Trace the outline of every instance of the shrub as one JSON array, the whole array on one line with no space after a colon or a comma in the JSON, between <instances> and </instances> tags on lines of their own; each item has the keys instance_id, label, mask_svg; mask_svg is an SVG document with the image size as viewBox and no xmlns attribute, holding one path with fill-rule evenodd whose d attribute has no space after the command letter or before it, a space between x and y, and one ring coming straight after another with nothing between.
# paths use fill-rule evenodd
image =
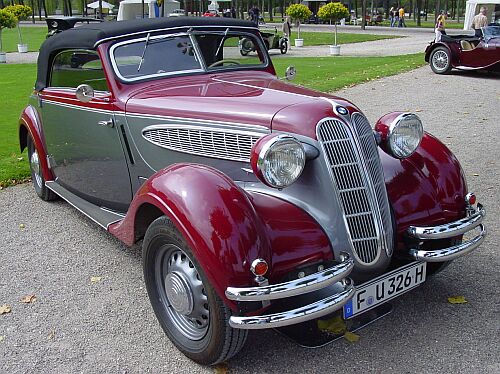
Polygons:
<instances>
[{"instance_id":1,"label":"shrub","mask_svg":"<svg viewBox=\"0 0 500 374\"><path fill-rule=\"evenodd\" d=\"M0 51L2 51L2 37L1 32L3 28L13 28L16 26L17 22L17 18L10 12L4 9L0 9Z\"/></svg>"},{"instance_id":2,"label":"shrub","mask_svg":"<svg viewBox=\"0 0 500 374\"><path fill-rule=\"evenodd\" d=\"M333 21L335 25L335 41L334 45L337 45L337 25L338 21L349 16L348 9L344 5L339 2L333 2L325 5L321 7L318 11L318 15L321 19L326 20Z\"/></svg>"},{"instance_id":3,"label":"shrub","mask_svg":"<svg viewBox=\"0 0 500 374\"><path fill-rule=\"evenodd\" d=\"M11 13L16 17L17 21L17 25L19 37L19 40L20 44L23 44L21 30L19 26L19 22L23 20L26 20L31 16L32 12L32 8L28 6L22 5L11 5L4 8L7 11Z\"/></svg>"},{"instance_id":4,"label":"shrub","mask_svg":"<svg viewBox=\"0 0 500 374\"><path fill-rule=\"evenodd\" d=\"M298 37L300 40L300 22L303 20L307 19L311 16L312 12L310 11L308 7L302 4L291 4L286 10L286 14L296 21L298 26Z\"/></svg>"}]
</instances>

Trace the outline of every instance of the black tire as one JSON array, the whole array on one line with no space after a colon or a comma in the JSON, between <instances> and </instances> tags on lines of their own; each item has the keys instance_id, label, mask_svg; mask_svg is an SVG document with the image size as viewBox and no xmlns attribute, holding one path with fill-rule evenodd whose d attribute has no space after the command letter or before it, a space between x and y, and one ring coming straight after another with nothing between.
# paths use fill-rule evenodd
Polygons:
<instances>
[{"instance_id":1,"label":"black tire","mask_svg":"<svg viewBox=\"0 0 500 374\"><path fill-rule=\"evenodd\" d=\"M282 40L280 43L280 50L281 54L286 54L286 53L288 49L288 44L286 40Z\"/></svg>"},{"instance_id":2,"label":"black tire","mask_svg":"<svg viewBox=\"0 0 500 374\"><path fill-rule=\"evenodd\" d=\"M446 74L450 72L452 68L451 61L451 56L449 51L446 47L439 46L434 49L430 54L429 61L432 71L437 74Z\"/></svg>"},{"instance_id":3,"label":"black tire","mask_svg":"<svg viewBox=\"0 0 500 374\"><path fill-rule=\"evenodd\" d=\"M231 311L218 296L213 288L209 283L200 265L187 244L172 222L167 217L163 216L155 220L148 228L143 241L143 265L144 275L147 291L154 311L161 326L171 341L181 352L194 361L203 365L214 365L229 359L238 353L244 345L248 334L247 330L234 329L229 326ZM166 296L168 289L170 296Z\"/></svg>"},{"instance_id":4,"label":"black tire","mask_svg":"<svg viewBox=\"0 0 500 374\"><path fill-rule=\"evenodd\" d=\"M240 48L240 54L243 56L247 56L249 52L250 51L245 50Z\"/></svg>"},{"instance_id":5,"label":"black tire","mask_svg":"<svg viewBox=\"0 0 500 374\"><path fill-rule=\"evenodd\" d=\"M28 159L30 167L31 177L34 189L37 194L41 199L45 201L50 201L55 200L59 197L56 194L45 186L45 180L42 173L41 169L37 150L31 136L28 136L27 143L28 155Z\"/></svg>"}]
</instances>

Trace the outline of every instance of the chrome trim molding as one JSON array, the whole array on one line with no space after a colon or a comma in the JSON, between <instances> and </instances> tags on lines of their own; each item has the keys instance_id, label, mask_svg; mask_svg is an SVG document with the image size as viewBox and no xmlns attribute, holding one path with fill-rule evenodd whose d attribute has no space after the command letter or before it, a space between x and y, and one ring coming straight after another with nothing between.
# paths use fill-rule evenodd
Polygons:
<instances>
[{"instance_id":1,"label":"chrome trim molding","mask_svg":"<svg viewBox=\"0 0 500 374\"><path fill-rule=\"evenodd\" d=\"M331 313L341 308L354 296L355 288L351 280L348 278L342 282L343 290L338 293L305 306L284 312L266 315L245 317L231 316L229 321L229 325L234 328L243 329L258 329L273 328L296 324L321 317Z\"/></svg>"},{"instance_id":2,"label":"chrome trim molding","mask_svg":"<svg viewBox=\"0 0 500 374\"><path fill-rule=\"evenodd\" d=\"M272 300L286 298L303 294L313 292L331 285L340 281L348 276L354 267L354 261L346 254L343 261L339 264L325 270L309 275L305 277L282 283L257 287L244 287L242 288L228 287L225 292L226 297L230 300L243 301L259 301Z\"/></svg>"},{"instance_id":3,"label":"chrome trim molding","mask_svg":"<svg viewBox=\"0 0 500 374\"><path fill-rule=\"evenodd\" d=\"M171 124L155 125L146 127L142 131L143 138L154 145L171 150L200 156L244 162L249 162L252 147L255 143L263 134L256 132L209 128L200 126Z\"/></svg>"},{"instance_id":4,"label":"chrome trim molding","mask_svg":"<svg viewBox=\"0 0 500 374\"><path fill-rule=\"evenodd\" d=\"M487 234L486 228L482 223L485 216L485 210L481 204L477 204L477 209L471 208L468 211L468 216L462 219L442 225L431 227L424 227L410 226L408 229L408 234L413 237L423 240L432 240L449 238L459 236L477 228L481 229L480 233L473 238L463 243L446 248L431 250L425 250L417 248L413 248L409 250L409 254L416 260L430 262L438 262L449 261L469 253L479 246L484 240Z\"/></svg>"}]
</instances>

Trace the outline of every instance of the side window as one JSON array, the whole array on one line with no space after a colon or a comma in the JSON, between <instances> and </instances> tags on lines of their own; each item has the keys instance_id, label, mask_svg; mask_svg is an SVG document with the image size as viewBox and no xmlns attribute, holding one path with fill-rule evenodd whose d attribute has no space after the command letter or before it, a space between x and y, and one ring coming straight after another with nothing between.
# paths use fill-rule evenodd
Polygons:
<instances>
[{"instance_id":1,"label":"side window","mask_svg":"<svg viewBox=\"0 0 500 374\"><path fill-rule=\"evenodd\" d=\"M87 84L98 91L109 91L99 56L96 52L83 50L67 50L59 53L54 59L51 72L50 87L56 87L75 88L81 84Z\"/></svg>"}]
</instances>

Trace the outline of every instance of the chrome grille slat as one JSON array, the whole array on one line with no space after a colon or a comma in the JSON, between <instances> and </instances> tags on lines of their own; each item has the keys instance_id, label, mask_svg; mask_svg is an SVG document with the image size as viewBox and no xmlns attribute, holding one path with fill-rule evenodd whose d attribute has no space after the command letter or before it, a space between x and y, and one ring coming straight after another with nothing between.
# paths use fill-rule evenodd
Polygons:
<instances>
[{"instance_id":1,"label":"chrome grille slat","mask_svg":"<svg viewBox=\"0 0 500 374\"><path fill-rule=\"evenodd\" d=\"M184 128L153 126L143 130L142 134L145 139L154 144L161 147L176 151L215 158L226 159L244 162L249 162L251 149L255 143L263 134L228 132L219 129L214 130L203 128Z\"/></svg>"},{"instance_id":2,"label":"chrome grille slat","mask_svg":"<svg viewBox=\"0 0 500 374\"><path fill-rule=\"evenodd\" d=\"M353 251L359 262L366 265L376 262L382 249L386 250L389 256L392 252L392 241L393 233L389 205L385 188L384 178L377 148L370 125L363 115L356 113L352 115L352 126L335 119L325 119L318 124L317 135L323 151L324 158L330 169L332 182L336 191L344 215L347 231L351 240Z\"/></svg>"}]
</instances>

